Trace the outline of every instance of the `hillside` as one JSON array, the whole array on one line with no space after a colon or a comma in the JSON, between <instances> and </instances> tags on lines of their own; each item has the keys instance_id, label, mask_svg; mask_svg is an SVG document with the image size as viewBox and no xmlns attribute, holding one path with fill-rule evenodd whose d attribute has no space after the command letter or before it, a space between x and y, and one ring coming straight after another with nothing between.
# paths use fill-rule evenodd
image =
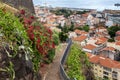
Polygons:
<instances>
[{"instance_id":1,"label":"hillside","mask_svg":"<svg viewBox=\"0 0 120 80\"><path fill-rule=\"evenodd\" d=\"M22 8L20 7L28 9L29 12L34 13L33 1L31 0L0 0L5 3L18 9Z\"/></svg>"}]
</instances>

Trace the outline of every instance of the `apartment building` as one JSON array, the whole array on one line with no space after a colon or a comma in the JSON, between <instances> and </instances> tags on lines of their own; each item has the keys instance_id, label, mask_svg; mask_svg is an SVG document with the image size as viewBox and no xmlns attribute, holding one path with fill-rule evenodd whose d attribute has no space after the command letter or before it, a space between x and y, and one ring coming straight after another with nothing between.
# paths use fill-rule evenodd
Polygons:
<instances>
[{"instance_id":1,"label":"apartment building","mask_svg":"<svg viewBox=\"0 0 120 80\"><path fill-rule=\"evenodd\" d=\"M108 58L105 58L100 56L94 55L90 53L87 53L89 60L92 64L94 74L97 80L103 80L101 79L105 80L103 79L108 80L120 80L120 63L117 61L112 60Z\"/></svg>"}]
</instances>

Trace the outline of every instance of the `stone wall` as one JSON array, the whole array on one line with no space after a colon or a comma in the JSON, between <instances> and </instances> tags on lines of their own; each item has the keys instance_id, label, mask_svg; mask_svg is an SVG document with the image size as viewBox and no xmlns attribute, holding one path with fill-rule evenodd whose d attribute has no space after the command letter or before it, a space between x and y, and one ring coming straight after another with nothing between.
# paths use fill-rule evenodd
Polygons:
<instances>
[{"instance_id":1,"label":"stone wall","mask_svg":"<svg viewBox=\"0 0 120 80\"><path fill-rule=\"evenodd\" d=\"M11 5L16 8L19 9L20 7L24 7L24 8L28 9L29 12L34 13L34 9L33 2L32 0L2 0L2 2L7 3L5 4Z\"/></svg>"}]
</instances>

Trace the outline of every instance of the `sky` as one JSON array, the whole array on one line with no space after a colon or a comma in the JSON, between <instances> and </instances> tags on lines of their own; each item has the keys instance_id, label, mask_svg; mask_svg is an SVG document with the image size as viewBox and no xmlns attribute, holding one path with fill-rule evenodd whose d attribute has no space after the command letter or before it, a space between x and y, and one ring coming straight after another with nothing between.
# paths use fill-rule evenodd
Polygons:
<instances>
[{"instance_id":1,"label":"sky","mask_svg":"<svg viewBox=\"0 0 120 80\"><path fill-rule=\"evenodd\" d=\"M114 6L114 4L119 3L120 5L120 0L33 0L35 6L36 5L42 5L43 7L44 3L47 3L47 6L58 7L63 7L78 8L82 8L95 9L100 10L107 9L120 10L120 6L118 7Z\"/></svg>"}]
</instances>

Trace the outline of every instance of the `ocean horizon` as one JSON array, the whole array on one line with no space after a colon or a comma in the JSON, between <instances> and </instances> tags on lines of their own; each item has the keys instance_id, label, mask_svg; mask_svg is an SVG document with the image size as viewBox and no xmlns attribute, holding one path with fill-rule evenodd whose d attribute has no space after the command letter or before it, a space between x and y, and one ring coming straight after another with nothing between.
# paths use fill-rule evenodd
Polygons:
<instances>
[{"instance_id":1,"label":"ocean horizon","mask_svg":"<svg viewBox=\"0 0 120 80\"><path fill-rule=\"evenodd\" d=\"M89 0L91 1L85 0L33 0L34 5L39 5L43 6L47 5L45 6L58 7L62 7L75 8L79 8L94 9L100 10L109 9L116 10L120 10L120 6L118 7L113 5L117 4L115 3L120 3L120 0Z\"/></svg>"}]
</instances>

